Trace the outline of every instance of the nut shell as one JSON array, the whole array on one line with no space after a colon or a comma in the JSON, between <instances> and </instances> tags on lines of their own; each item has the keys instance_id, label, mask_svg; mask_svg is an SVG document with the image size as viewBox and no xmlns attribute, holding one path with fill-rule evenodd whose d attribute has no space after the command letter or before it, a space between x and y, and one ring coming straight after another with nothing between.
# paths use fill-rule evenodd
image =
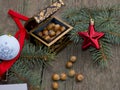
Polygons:
<instances>
[{"instance_id":1,"label":"nut shell","mask_svg":"<svg viewBox=\"0 0 120 90\"><path fill-rule=\"evenodd\" d=\"M73 63L69 61L66 63L66 67L69 68L73 67Z\"/></svg>"},{"instance_id":2,"label":"nut shell","mask_svg":"<svg viewBox=\"0 0 120 90\"><path fill-rule=\"evenodd\" d=\"M59 88L59 84L57 82L53 82L52 85L53 90L57 90Z\"/></svg>"},{"instance_id":3,"label":"nut shell","mask_svg":"<svg viewBox=\"0 0 120 90\"><path fill-rule=\"evenodd\" d=\"M63 26L60 27L61 32L65 31L66 28Z\"/></svg>"},{"instance_id":4,"label":"nut shell","mask_svg":"<svg viewBox=\"0 0 120 90\"><path fill-rule=\"evenodd\" d=\"M55 31L53 30L49 30L49 35L52 37L56 35Z\"/></svg>"},{"instance_id":5,"label":"nut shell","mask_svg":"<svg viewBox=\"0 0 120 90\"><path fill-rule=\"evenodd\" d=\"M85 78L84 77L82 74L77 74L76 77L76 81L80 82L81 81Z\"/></svg>"},{"instance_id":6,"label":"nut shell","mask_svg":"<svg viewBox=\"0 0 120 90\"><path fill-rule=\"evenodd\" d=\"M47 41L51 40L51 38L48 34L47 36L42 37Z\"/></svg>"},{"instance_id":7,"label":"nut shell","mask_svg":"<svg viewBox=\"0 0 120 90\"><path fill-rule=\"evenodd\" d=\"M74 77L76 73L75 74L75 70L71 69L68 74L70 77Z\"/></svg>"},{"instance_id":8,"label":"nut shell","mask_svg":"<svg viewBox=\"0 0 120 90\"><path fill-rule=\"evenodd\" d=\"M71 56L70 59L70 61L74 63L75 61L76 63L77 57L75 56Z\"/></svg>"},{"instance_id":9,"label":"nut shell","mask_svg":"<svg viewBox=\"0 0 120 90\"><path fill-rule=\"evenodd\" d=\"M47 27L48 30L53 29L55 25L54 23L50 23Z\"/></svg>"},{"instance_id":10,"label":"nut shell","mask_svg":"<svg viewBox=\"0 0 120 90\"><path fill-rule=\"evenodd\" d=\"M65 73L61 73L60 78L63 82L64 81L67 79L67 75Z\"/></svg>"},{"instance_id":11,"label":"nut shell","mask_svg":"<svg viewBox=\"0 0 120 90\"><path fill-rule=\"evenodd\" d=\"M56 81L60 80L60 76L57 74L53 74L52 79L52 80Z\"/></svg>"},{"instance_id":12,"label":"nut shell","mask_svg":"<svg viewBox=\"0 0 120 90\"><path fill-rule=\"evenodd\" d=\"M62 31L56 31L56 35L59 35L61 32Z\"/></svg>"},{"instance_id":13,"label":"nut shell","mask_svg":"<svg viewBox=\"0 0 120 90\"><path fill-rule=\"evenodd\" d=\"M46 29L44 29L43 32L44 35L48 35L48 30Z\"/></svg>"},{"instance_id":14,"label":"nut shell","mask_svg":"<svg viewBox=\"0 0 120 90\"><path fill-rule=\"evenodd\" d=\"M40 32L37 34L41 37L44 35L42 34L44 33Z\"/></svg>"},{"instance_id":15,"label":"nut shell","mask_svg":"<svg viewBox=\"0 0 120 90\"><path fill-rule=\"evenodd\" d=\"M58 24L56 24L54 28L56 30L54 31L60 30L61 26Z\"/></svg>"}]
</instances>

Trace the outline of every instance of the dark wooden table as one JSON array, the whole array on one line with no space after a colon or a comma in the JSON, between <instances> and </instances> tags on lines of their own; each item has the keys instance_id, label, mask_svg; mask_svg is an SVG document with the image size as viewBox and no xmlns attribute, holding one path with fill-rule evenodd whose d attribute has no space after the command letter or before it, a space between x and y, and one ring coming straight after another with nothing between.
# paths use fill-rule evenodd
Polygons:
<instances>
[{"instance_id":1,"label":"dark wooden table","mask_svg":"<svg viewBox=\"0 0 120 90\"><path fill-rule=\"evenodd\" d=\"M85 78L83 82L79 83L76 83L74 79L71 79L71 78L66 81L62 82L59 82L60 86L59 90L120 90L120 47L118 46L113 45L112 48L112 52L113 56L112 60L109 60L108 66L106 69L102 70L98 67L92 64L93 63L89 52L88 51L84 51L84 53L81 49L81 45L80 44L76 45L74 44L72 44L67 47L61 52L58 55L55 61L51 63L55 66L51 67L48 68L50 69L44 69L43 72L43 79L42 86L43 90L52 90L51 87L51 83L52 83L51 79L51 75L54 73L68 72L67 71L66 67L65 69L65 64L69 59L70 56L73 55L77 56L78 60L76 64L75 62L73 69L74 68L76 72L81 73L83 74ZM50 5L52 0L0 0L0 34L10 34L15 35L13 34L17 31L17 27L11 18L11 17L8 16L7 12L10 8L11 9L15 10L25 15L30 17L32 16L40 10L41 10L49 5ZM64 0L66 4L66 7L55 14L60 17L61 16L57 14L61 14L66 9L75 7L77 8L85 6L88 7L98 6L99 7L102 5L112 5L120 3L120 0Z\"/></svg>"}]
</instances>

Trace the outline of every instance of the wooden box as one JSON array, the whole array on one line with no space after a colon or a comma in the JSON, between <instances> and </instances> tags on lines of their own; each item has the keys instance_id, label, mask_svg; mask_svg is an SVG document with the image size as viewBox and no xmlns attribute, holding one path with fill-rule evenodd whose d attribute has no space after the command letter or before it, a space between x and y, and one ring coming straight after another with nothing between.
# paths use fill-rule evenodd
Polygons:
<instances>
[{"instance_id":1,"label":"wooden box","mask_svg":"<svg viewBox=\"0 0 120 90\"><path fill-rule=\"evenodd\" d=\"M60 7L62 7L63 2L60 2L61 0L58 2L52 3L54 4L50 6L41 11L40 13L33 17L27 22L26 21L25 28L26 28L28 33L29 33L32 43L33 42L38 45L43 44L48 47L54 52L58 52L64 48L70 41L68 32L72 30L73 27L68 24L60 19L56 17L52 16L54 12L55 13Z\"/></svg>"},{"instance_id":2,"label":"wooden box","mask_svg":"<svg viewBox=\"0 0 120 90\"><path fill-rule=\"evenodd\" d=\"M72 27L61 20L55 17L52 17L50 18L43 23L41 24L37 27L30 31L30 35L31 35L35 38L37 39L44 44L49 47L51 46L60 39L71 30L72 30ZM55 31L51 29L52 30L47 29L49 30L46 29L45 28L50 25L50 23L54 24L52 23L57 24L54 26L59 25L57 26L61 25L60 26L65 28L65 30L61 31L62 30L57 30L55 33ZM49 31L53 31L56 35L54 35L54 36L49 39L51 40L47 40L43 37L45 36L43 33L43 36L39 35L42 31L42 33L46 30L48 34L49 33L51 32Z\"/></svg>"}]
</instances>

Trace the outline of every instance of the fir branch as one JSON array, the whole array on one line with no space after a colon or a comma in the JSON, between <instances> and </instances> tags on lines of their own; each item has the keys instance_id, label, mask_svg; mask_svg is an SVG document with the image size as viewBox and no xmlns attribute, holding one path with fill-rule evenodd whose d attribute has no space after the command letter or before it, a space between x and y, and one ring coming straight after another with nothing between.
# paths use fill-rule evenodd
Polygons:
<instances>
[{"instance_id":1,"label":"fir branch","mask_svg":"<svg viewBox=\"0 0 120 90\"><path fill-rule=\"evenodd\" d=\"M28 67L26 66L28 65L23 63L27 61L21 60L20 59L16 61L16 62L12 67L9 72L9 77L10 81L14 82L15 83L19 83L17 82L21 83L19 82L23 83L27 83L29 87L34 87L35 88L37 85L37 87L41 85L40 84L41 79L38 73L33 71ZM31 89L31 90L35 90L35 89Z\"/></svg>"},{"instance_id":2,"label":"fir branch","mask_svg":"<svg viewBox=\"0 0 120 90\"><path fill-rule=\"evenodd\" d=\"M70 39L76 43L81 42L83 38L79 37L78 32L85 31L88 29L89 23L89 19L92 18L95 20L95 27L96 31L100 32L104 32L105 34L105 35L100 41L101 49L99 50L94 49L96 48L90 48L90 50L92 53L92 57L94 61L99 63L100 64L104 66L104 65L111 56L110 51L110 43L119 44L120 44L120 34L119 36L120 30L120 25L119 27L120 21L119 22L120 12L120 7L118 4L117 6L109 7L96 8L89 9L83 8L79 10L71 9L72 10L67 10L67 14L65 11L66 14L65 15L63 14L64 19L72 25L73 25L74 29L70 32Z\"/></svg>"},{"instance_id":3,"label":"fir branch","mask_svg":"<svg viewBox=\"0 0 120 90\"><path fill-rule=\"evenodd\" d=\"M96 61L99 65L104 67L105 65L106 67L107 61L111 58L112 54L111 56L111 51L109 41L108 39L102 38L104 39L100 40L99 44L100 42L100 50L98 50L92 47L89 49L92 55L92 57L95 63Z\"/></svg>"},{"instance_id":4,"label":"fir branch","mask_svg":"<svg viewBox=\"0 0 120 90\"><path fill-rule=\"evenodd\" d=\"M117 30L106 30L105 37L109 39L110 41L110 43L116 44L120 44L120 33L119 29Z\"/></svg>"},{"instance_id":5,"label":"fir branch","mask_svg":"<svg viewBox=\"0 0 120 90\"><path fill-rule=\"evenodd\" d=\"M21 54L20 59L27 60L28 61L28 65L32 66L30 65L34 66L32 64L36 65L36 64L40 66L41 66L41 64L45 63L46 66L48 64L46 63L52 60L54 60L56 54L51 52L50 49L49 49L46 47L40 46L36 46L30 43L26 43L23 49Z\"/></svg>"},{"instance_id":6,"label":"fir branch","mask_svg":"<svg viewBox=\"0 0 120 90\"><path fill-rule=\"evenodd\" d=\"M49 61L53 60L55 57L55 53L52 53L48 48L41 46L37 47L39 46L34 46L34 45L28 42L27 41L23 49L20 57L12 67L9 72L9 77L11 80L12 81L16 83L16 82L20 82L18 83L22 82L27 83L30 88L28 89L33 90L40 90L40 86L42 79L43 78L39 75L42 75L43 71L42 72L43 66L46 66L48 62L49 65ZM41 67L41 71L40 69Z\"/></svg>"}]
</instances>

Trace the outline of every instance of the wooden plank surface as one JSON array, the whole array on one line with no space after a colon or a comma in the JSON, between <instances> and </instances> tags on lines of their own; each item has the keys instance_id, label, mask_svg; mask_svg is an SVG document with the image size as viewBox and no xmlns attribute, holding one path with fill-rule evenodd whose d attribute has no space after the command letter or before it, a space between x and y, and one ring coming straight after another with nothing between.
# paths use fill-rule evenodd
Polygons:
<instances>
[{"instance_id":1,"label":"wooden plank surface","mask_svg":"<svg viewBox=\"0 0 120 90\"><path fill-rule=\"evenodd\" d=\"M52 90L51 87L52 82L51 77L53 73L59 73L66 72L67 74L68 70L65 67L65 65L71 55L76 55L78 59L77 63L75 63L73 68L74 68L77 73L81 73L84 75L85 79L84 81L80 83L76 83L74 78L70 78L66 81L62 82L60 80L59 84L60 84L59 90L120 90L120 69L119 71L120 65L120 47L118 46L113 45L112 47L113 59L109 61L108 68L102 70L96 66L92 64L92 60L89 52L87 51L81 51L81 46L79 43L78 45L72 44L67 47L61 52L58 55L55 61L51 63L54 65L44 69L43 75L42 84L41 90ZM7 34L11 33L13 36L17 29L17 27L11 18L7 15L7 11L10 9L16 10L17 11L21 13L30 17L41 10L42 9L50 4L52 0L0 0L0 16L3 18L0 18L0 34ZM66 4L66 7L55 14L60 17L60 14L65 10L69 8L77 8L86 6L87 7L92 7L96 6L99 7L102 5L106 6L120 3L120 0L64 0Z\"/></svg>"}]
</instances>

